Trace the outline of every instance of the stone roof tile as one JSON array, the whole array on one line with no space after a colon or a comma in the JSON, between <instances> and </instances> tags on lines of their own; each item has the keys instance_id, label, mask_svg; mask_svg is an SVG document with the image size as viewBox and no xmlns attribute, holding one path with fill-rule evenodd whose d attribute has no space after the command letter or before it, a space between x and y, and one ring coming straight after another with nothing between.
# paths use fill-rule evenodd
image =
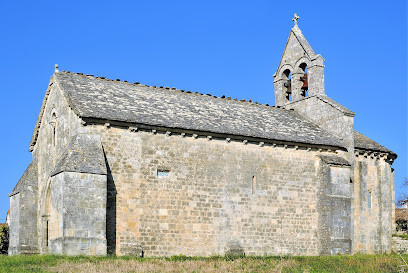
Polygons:
<instances>
[{"instance_id":1,"label":"stone roof tile","mask_svg":"<svg viewBox=\"0 0 408 273\"><path fill-rule=\"evenodd\" d=\"M330 165L343 166L351 166L350 162L343 158L338 156L332 155L319 155L319 156L322 160L324 162Z\"/></svg>"},{"instance_id":2,"label":"stone roof tile","mask_svg":"<svg viewBox=\"0 0 408 273\"><path fill-rule=\"evenodd\" d=\"M107 170L102 146L99 135L92 135L79 134L74 136L66 149L59 159L53 171L51 173L51 177L65 171L68 172L72 172L96 174L107 174Z\"/></svg>"},{"instance_id":3,"label":"stone roof tile","mask_svg":"<svg viewBox=\"0 0 408 273\"><path fill-rule=\"evenodd\" d=\"M354 131L354 144L355 148L360 149L388 153L392 154L396 156L396 154L390 150L381 145L367 137L360 133L356 131Z\"/></svg>"},{"instance_id":4,"label":"stone roof tile","mask_svg":"<svg viewBox=\"0 0 408 273\"><path fill-rule=\"evenodd\" d=\"M339 139L310 122L304 119L294 111L276 108L254 103L218 98L208 95L201 95L170 89L156 88L140 84L132 84L125 82L108 80L87 76L61 72L56 72L54 76L56 81L66 96L73 110L82 118L92 118L167 127L201 131L205 132L235 135L284 141L341 147L345 147Z\"/></svg>"},{"instance_id":5,"label":"stone roof tile","mask_svg":"<svg viewBox=\"0 0 408 273\"><path fill-rule=\"evenodd\" d=\"M24 184L31 182L35 185L38 183L38 177L37 166L36 162L34 162L32 161L27 168L20 179L17 183L13 190L9 195L10 196L14 195L20 192L20 191Z\"/></svg>"}]
</instances>

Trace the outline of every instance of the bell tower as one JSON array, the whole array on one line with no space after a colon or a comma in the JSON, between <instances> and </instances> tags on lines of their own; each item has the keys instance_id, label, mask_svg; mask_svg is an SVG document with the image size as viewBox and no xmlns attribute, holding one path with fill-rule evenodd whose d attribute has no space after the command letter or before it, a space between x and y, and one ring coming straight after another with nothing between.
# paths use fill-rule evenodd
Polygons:
<instances>
[{"instance_id":1,"label":"bell tower","mask_svg":"<svg viewBox=\"0 0 408 273\"><path fill-rule=\"evenodd\" d=\"M275 101L275 106L283 106L292 102L298 101L309 96L320 95L325 95L324 84L324 58L319 54L316 55L299 28L297 22L300 17L296 13L293 19L295 24L291 31L280 63L274 77Z\"/></svg>"}]
</instances>

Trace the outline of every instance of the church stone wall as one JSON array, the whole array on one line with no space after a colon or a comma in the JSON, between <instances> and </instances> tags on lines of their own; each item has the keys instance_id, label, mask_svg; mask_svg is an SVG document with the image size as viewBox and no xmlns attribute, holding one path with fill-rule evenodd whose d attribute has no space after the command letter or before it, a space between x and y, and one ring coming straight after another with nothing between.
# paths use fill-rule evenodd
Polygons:
<instances>
[{"instance_id":1,"label":"church stone wall","mask_svg":"<svg viewBox=\"0 0 408 273\"><path fill-rule=\"evenodd\" d=\"M101 134L108 165L108 209L107 230L108 244L117 255L139 255L143 251L146 256L157 256L182 254L189 255L212 255L228 253L244 253L248 255L286 254L317 255L321 250L321 243L318 237L318 204L317 197L320 185L317 174L317 151L279 147L265 146L214 138L183 136L177 134L169 135L142 131L134 132L125 129L96 125L87 125L87 131Z\"/></svg>"},{"instance_id":2,"label":"church stone wall","mask_svg":"<svg viewBox=\"0 0 408 273\"><path fill-rule=\"evenodd\" d=\"M389 164L382 158L371 157L369 156L365 157L361 155L356 158L354 173L355 177L355 187L354 191L355 198L354 202L355 212L355 251L361 253L389 253L391 250L391 237L393 228L392 219L393 197L394 193L392 184L394 183L392 170Z\"/></svg>"},{"instance_id":3,"label":"church stone wall","mask_svg":"<svg viewBox=\"0 0 408 273\"><path fill-rule=\"evenodd\" d=\"M332 166L323 163L320 167L323 176L321 180L323 185L322 185L320 194L318 195L319 203L318 212L319 210L319 237L321 241L322 248L320 254L327 255L331 255L340 253L345 254L350 254L352 250L352 224L351 220L353 215L352 206L353 187L350 181L350 166Z\"/></svg>"},{"instance_id":4,"label":"church stone wall","mask_svg":"<svg viewBox=\"0 0 408 273\"><path fill-rule=\"evenodd\" d=\"M30 254L34 254L39 252L38 248L37 235L37 211L35 205L34 205L38 199L37 198L38 193L37 189L37 185L34 184L35 181L26 181L32 183L26 183L25 187L20 191L19 196L19 214L19 251L21 253Z\"/></svg>"},{"instance_id":5,"label":"church stone wall","mask_svg":"<svg viewBox=\"0 0 408 273\"><path fill-rule=\"evenodd\" d=\"M37 142L32 153L33 157L38 163L38 202L35 203L37 211L37 215L38 243L41 253L47 252L46 242L45 241L46 231L45 220L47 213L45 205L46 194L50 179L50 175L58 159L64 151L73 135L77 134L80 129L80 119L69 106L64 96L58 86L54 83L51 87L41 121L41 125L38 137ZM55 142L54 140L52 118L54 112L56 116ZM32 201L29 206L33 206Z\"/></svg>"},{"instance_id":6,"label":"church stone wall","mask_svg":"<svg viewBox=\"0 0 408 273\"><path fill-rule=\"evenodd\" d=\"M354 113L348 110L347 113L337 107L344 107L334 102L324 96L314 96L289 104L286 108L292 108L301 115L328 132L340 138L343 142L348 151L340 151L338 155L346 159L350 162L351 166L349 171L348 184L353 183L354 177L353 173L354 171ZM350 190L345 199L342 197L338 198L332 197L333 201L331 203L334 208L342 207L347 215L350 217L347 223L351 225L345 229L349 229L350 249L347 251L354 251L353 233L355 235L354 214L350 212L354 210L354 190ZM340 238L333 236L333 238L337 238L345 244L339 249L345 249L348 243L349 242L342 241L345 237L340 236ZM335 253L337 250L332 249L328 253ZM344 218L342 215L336 219Z\"/></svg>"}]
</instances>

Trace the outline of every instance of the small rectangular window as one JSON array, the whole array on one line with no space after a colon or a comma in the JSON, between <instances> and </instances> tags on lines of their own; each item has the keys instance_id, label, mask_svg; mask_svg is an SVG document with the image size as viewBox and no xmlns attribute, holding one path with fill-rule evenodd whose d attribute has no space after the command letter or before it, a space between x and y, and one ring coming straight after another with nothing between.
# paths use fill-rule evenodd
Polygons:
<instances>
[{"instance_id":1,"label":"small rectangular window","mask_svg":"<svg viewBox=\"0 0 408 273\"><path fill-rule=\"evenodd\" d=\"M368 191L367 198L368 205L368 209L371 209L371 201L372 195L370 191Z\"/></svg>"},{"instance_id":2,"label":"small rectangular window","mask_svg":"<svg viewBox=\"0 0 408 273\"><path fill-rule=\"evenodd\" d=\"M169 171L167 170L157 170L157 176L160 177L168 177L169 175Z\"/></svg>"}]
</instances>

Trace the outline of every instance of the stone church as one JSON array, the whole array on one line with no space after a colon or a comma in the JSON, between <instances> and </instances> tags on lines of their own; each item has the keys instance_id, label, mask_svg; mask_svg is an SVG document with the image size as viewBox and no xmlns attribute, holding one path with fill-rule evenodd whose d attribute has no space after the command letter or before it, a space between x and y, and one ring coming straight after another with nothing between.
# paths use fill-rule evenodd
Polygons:
<instances>
[{"instance_id":1,"label":"stone church","mask_svg":"<svg viewBox=\"0 0 408 273\"><path fill-rule=\"evenodd\" d=\"M353 129L355 113L328 97L324 85L324 58L314 52L299 28L296 15L281 61L274 76L275 106L165 87L151 86L78 73L59 71L57 66L49 82L29 147L33 159L10 195L11 220L9 254L38 253L101 255L109 254L126 255L165 256L181 254L203 256L231 253L250 255L323 255L341 253L390 253L394 199L394 172L391 166L398 155Z\"/></svg>"}]
</instances>

